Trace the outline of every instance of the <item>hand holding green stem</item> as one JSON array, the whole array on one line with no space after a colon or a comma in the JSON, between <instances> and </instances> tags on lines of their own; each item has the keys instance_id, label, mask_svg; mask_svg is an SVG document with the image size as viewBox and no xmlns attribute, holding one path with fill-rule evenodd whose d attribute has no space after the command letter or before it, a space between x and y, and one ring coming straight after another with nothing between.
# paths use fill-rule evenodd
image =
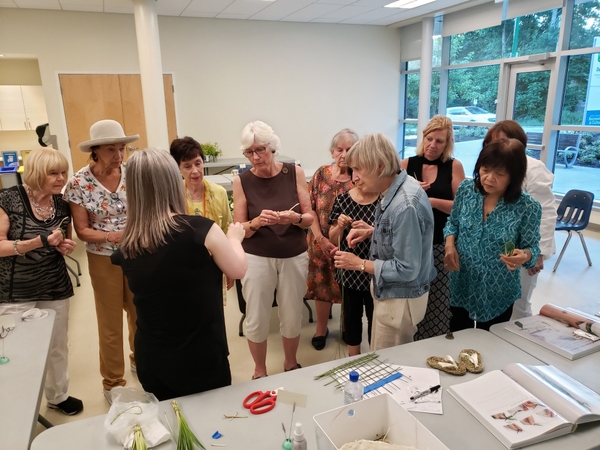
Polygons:
<instances>
[{"instance_id":1,"label":"hand holding green stem","mask_svg":"<svg viewBox=\"0 0 600 450\"><path fill-rule=\"evenodd\" d=\"M504 254L507 256L512 256L514 252L515 248L515 244L514 243L509 241L510 242L505 243L504 248Z\"/></svg>"}]
</instances>

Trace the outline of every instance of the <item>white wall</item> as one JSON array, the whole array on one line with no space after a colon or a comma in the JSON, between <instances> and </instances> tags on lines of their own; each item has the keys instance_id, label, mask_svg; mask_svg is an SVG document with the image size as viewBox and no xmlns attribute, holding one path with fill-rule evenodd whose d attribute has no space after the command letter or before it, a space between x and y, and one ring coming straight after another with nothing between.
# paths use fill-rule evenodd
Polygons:
<instances>
[{"instance_id":1,"label":"white wall","mask_svg":"<svg viewBox=\"0 0 600 450\"><path fill-rule=\"evenodd\" d=\"M396 141L400 46L398 30L384 27L165 17L159 17L163 70L174 74L176 110L179 136L190 135L200 141L217 141L224 150L224 156L239 156L239 132L248 121L260 119L270 124L282 140L282 153L300 160L305 167L312 168L329 161L328 147L331 137L341 128L352 127L360 134L381 131ZM37 56L48 110L51 133L58 135L59 148L67 153L67 135L58 82L57 73L139 73L133 15L9 9L2 8L0 16L0 51L4 53L32 54Z\"/></svg>"}]
</instances>

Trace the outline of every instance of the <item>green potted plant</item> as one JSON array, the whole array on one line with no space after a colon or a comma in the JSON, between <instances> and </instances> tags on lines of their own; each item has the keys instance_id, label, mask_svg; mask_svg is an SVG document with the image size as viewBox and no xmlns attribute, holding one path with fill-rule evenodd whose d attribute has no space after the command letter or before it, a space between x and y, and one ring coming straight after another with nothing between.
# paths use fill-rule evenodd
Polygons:
<instances>
[{"instance_id":1,"label":"green potted plant","mask_svg":"<svg viewBox=\"0 0 600 450\"><path fill-rule=\"evenodd\" d=\"M222 155L222 151L219 146L217 142L209 142L201 144L205 157L205 162L216 162L218 156Z\"/></svg>"}]
</instances>

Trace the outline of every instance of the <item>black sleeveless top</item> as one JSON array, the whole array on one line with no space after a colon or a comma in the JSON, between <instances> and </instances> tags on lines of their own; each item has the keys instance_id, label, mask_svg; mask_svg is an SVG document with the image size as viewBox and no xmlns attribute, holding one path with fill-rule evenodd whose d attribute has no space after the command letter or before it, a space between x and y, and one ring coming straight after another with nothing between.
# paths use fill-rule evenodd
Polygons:
<instances>
[{"instance_id":1,"label":"black sleeveless top","mask_svg":"<svg viewBox=\"0 0 600 450\"><path fill-rule=\"evenodd\" d=\"M64 258L53 246L48 249L42 247L28 252L23 256L13 255L0 258L0 303L59 300L67 299L73 295L73 288L67 270ZM60 227L64 232L71 221L69 205L60 194L53 195L55 214L54 219L43 221L36 218L32 209L26 192L23 186L14 186L0 191L0 206L8 216L10 225L7 235L8 240L26 240L35 238L40 235L47 236Z\"/></svg>"},{"instance_id":2,"label":"black sleeveless top","mask_svg":"<svg viewBox=\"0 0 600 450\"><path fill-rule=\"evenodd\" d=\"M284 163L282 169L276 176L269 178L256 177L249 169L240 174L240 179L247 202L248 216L249 220L260 215L262 210L282 211L287 210L299 202L296 181L296 168L294 164ZM261 226L250 238L244 239L242 245L246 253L262 257L279 258L288 258L300 255L308 249L305 230L292 224L284 225ZM292 209L296 212L300 212L300 205Z\"/></svg>"},{"instance_id":3,"label":"black sleeveless top","mask_svg":"<svg viewBox=\"0 0 600 450\"><path fill-rule=\"evenodd\" d=\"M429 197L449 200L453 200L452 183L452 168L453 158L443 163L439 159L434 162L429 162L422 156L415 156L408 159L407 173L411 176L417 176L418 181L423 181L422 174L422 168L424 164L429 163L438 166L438 173L436 179L431 185L429 189L425 191ZM434 235L433 244L444 244L443 229L446 224L447 219L449 215L437 209L433 208L434 222Z\"/></svg>"}]
</instances>

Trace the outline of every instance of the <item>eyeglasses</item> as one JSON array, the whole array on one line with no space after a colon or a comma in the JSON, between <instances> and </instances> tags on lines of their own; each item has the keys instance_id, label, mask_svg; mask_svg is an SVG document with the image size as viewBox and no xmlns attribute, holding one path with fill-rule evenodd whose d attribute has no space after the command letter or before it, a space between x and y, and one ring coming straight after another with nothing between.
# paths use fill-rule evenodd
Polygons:
<instances>
[{"instance_id":1,"label":"eyeglasses","mask_svg":"<svg viewBox=\"0 0 600 450\"><path fill-rule=\"evenodd\" d=\"M124 203L119 197L118 193L114 192L110 194L110 198L114 201L114 205L117 213L119 214L123 213L125 209L125 205Z\"/></svg>"},{"instance_id":2,"label":"eyeglasses","mask_svg":"<svg viewBox=\"0 0 600 450\"><path fill-rule=\"evenodd\" d=\"M264 154L267 149L267 147L260 147L253 150L248 149L243 152L244 156L248 157L246 158L251 158L255 154L260 156L260 155Z\"/></svg>"}]
</instances>

